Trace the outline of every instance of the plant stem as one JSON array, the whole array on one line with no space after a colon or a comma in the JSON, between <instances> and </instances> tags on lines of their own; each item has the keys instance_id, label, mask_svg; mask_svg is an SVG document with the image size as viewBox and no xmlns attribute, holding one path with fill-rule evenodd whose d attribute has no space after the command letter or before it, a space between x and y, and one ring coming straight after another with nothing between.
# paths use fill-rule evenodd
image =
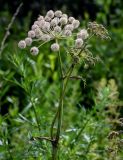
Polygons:
<instances>
[{"instance_id":1,"label":"plant stem","mask_svg":"<svg viewBox=\"0 0 123 160\"><path fill-rule=\"evenodd\" d=\"M56 139L60 140L59 139L60 135L60 131L62 122L62 118L63 106L63 102L66 89L70 76L73 70L73 67L71 67L66 79L66 81L63 86L62 94L60 98L59 110L58 119L58 126L57 130Z\"/></svg>"},{"instance_id":2,"label":"plant stem","mask_svg":"<svg viewBox=\"0 0 123 160\"><path fill-rule=\"evenodd\" d=\"M52 152L52 160L57 160L58 147L59 143L60 136L62 123L63 113L63 105L64 97L67 85L72 72L74 67L74 65L72 64L67 73L66 80L64 83L64 79L61 78L62 81L61 86L61 92L59 105L58 110L53 121L53 125L51 126L53 127L55 122L56 118L58 118L58 122L56 135L55 139L52 144L53 149ZM60 73L61 77L63 76L61 62L60 65ZM59 54L59 61L60 59L60 52ZM52 131L53 131L53 129L52 127Z\"/></svg>"},{"instance_id":3,"label":"plant stem","mask_svg":"<svg viewBox=\"0 0 123 160\"><path fill-rule=\"evenodd\" d=\"M83 126L78 133L74 139L70 144L71 144L71 148L72 150L75 144L75 142L77 142L80 136L85 128L89 121L89 119L87 119L87 120Z\"/></svg>"},{"instance_id":4,"label":"plant stem","mask_svg":"<svg viewBox=\"0 0 123 160\"><path fill-rule=\"evenodd\" d=\"M67 85L72 72L74 67L74 64L72 64L68 71L66 75L67 75L66 78L66 82L65 79L63 79L62 61L61 58L60 50L59 49L58 55L59 65L59 69L61 84L61 90L60 95L59 106L54 118L51 125L51 131L52 147L52 160L57 160L58 154L57 156L58 150L58 148L60 136L62 124L63 113L63 109L64 97ZM57 129L55 137L54 137L53 133L53 129L56 121L57 119ZM56 43L58 43L58 39L56 39Z\"/></svg>"},{"instance_id":5,"label":"plant stem","mask_svg":"<svg viewBox=\"0 0 123 160\"><path fill-rule=\"evenodd\" d=\"M58 68L60 68L60 72L61 86L61 90L60 97L59 106L55 116L52 123L51 128L51 139L54 139L54 141L52 141L52 160L57 160L58 145L59 141L60 134L62 122L62 118L63 106L63 97L62 99L63 95L64 85L64 80L62 79L63 73L62 68L62 64L60 52L59 50L58 55L59 63L60 67ZM55 122L58 117L58 122L57 131L55 139L53 137L53 129Z\"/></svg>"},{"instance_id":6,"label":"plant stem","mask_svg":"<svg viewBox=\"0 0 123 160\"><path fill-rule=\"evenodd\" d=\"M57 160L57 157L58 147L59 146L55 145L55 143L52 143L52 160Z\"/></svg>"},{"instance_id":7,"label":"plant stem","mask_svg":"<svg viewBox=\"0 0 123 160\"><path fill-rule=\"evenodd\" d=\"M60 68L62 75L61 73L62 77L61 79L63 83L64 86L64 80L68 77L68 73L70 72L72 65L71 66L68 70L64 79L63 78L62 64L61 60L60 51L59 54L59 58L60 66L61 70ZM59 113L59 107L52 122L51 127L51 137L53 140L53 130L55 122ZM60 97L60 101L61 101L62 93L61 93ZM65 85L64 88L67 88L65 86L67 85ZM60 106L60 103L59 104Z\"/></svg>"},{"instance_id":8,"label":"plant stem","mask_svg":"<svg viewBox=\"0 0 123 160\"><path fill-rule=\"evenodd\" d=\"M58 56L60 67L60 75L61 79L60 77L61 81L62 79L61 84L61 91L60 96L61 98L63 87L64 87L64 83L62 77L63 77L62 65L61 54L60 56L60 51L58 52ZM53 130L56 119L59 113L59 107L52 122L51 127L51 139L53 139ZM60 106L60 105L59 104L59 106Z\"/></svg>"},{"instance_id":9,"label":"plant stem","mask_svg":"<svg viewBox=\"0 0 123 160\"><path fill-rule=\"evenodd\" d=\"M35 105L31 99L31 102L33 110L36 120L39 132L40 134L41 129L40 128L40 124L37 113L35 107Z\"/></svg>"}]
</instances>

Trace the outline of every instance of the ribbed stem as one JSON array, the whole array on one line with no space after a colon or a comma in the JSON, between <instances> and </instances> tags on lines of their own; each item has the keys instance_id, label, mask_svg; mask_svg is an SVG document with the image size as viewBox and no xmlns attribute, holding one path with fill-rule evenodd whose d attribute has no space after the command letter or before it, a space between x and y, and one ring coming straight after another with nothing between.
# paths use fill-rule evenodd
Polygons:
<instances>
[{"instance_id":1,"label":"ribbed stem","mask_svg":"<svg viewBox=\"0 0 123 160\"><path fill-rule=\"evenodd\" d=\"M63 79L63 76L62 63L60 51L58 53L59 66L59 70L61 83L60 91L61 89L60 95L59 106L54 118L51 125L51 139L53 140L52 143L52 160L57 160L58 158L58 152L59 142L61 131L62 124L63 114L63 109L64 97L67 85L70 77L74 67L73 63L72 65L69 69L66 76L66 79ZM56 120L57 122L57 129L55 137L54 138L54 134L53 131ZM58 43L57 41L56 39L56 43Z\"/></svg>"}]
</instances>

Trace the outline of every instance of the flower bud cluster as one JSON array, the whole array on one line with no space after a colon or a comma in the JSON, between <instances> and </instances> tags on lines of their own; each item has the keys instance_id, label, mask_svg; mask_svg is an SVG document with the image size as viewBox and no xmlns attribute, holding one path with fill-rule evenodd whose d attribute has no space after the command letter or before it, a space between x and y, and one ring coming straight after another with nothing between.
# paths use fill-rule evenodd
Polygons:
<instances>
[{"instance_id":1,"label":"flower bud cluster","mask_svg":"<svg viewBox=\"0 0 123 160\"><path fill-rule=\"evenodd\" d=\"M78 28L80 24L80 22L73 17L68 17L68 15L62 13L62 11L58 10L54 12L54 11L51 10L47 12L45 16L42 16L40 15L31 27L31 29L32 30L28 31L28 36L24 39L26 40L22 40L18 43L18 47L22 49L26 48L26 46L31 46L33 41L41 41L44 43L53 40L65 39L73 35L74 30ZM57 51L61 48L60 47L58 43L53 43L51 46L51 50L56 52ZM30 49L31 54L33 55L37 55L39 51L38 47L35 46ZM83 40L78 41L77 39L76 43L78 47L82 45L79 44L83 44ZM83 34L83 37L78 37L82 39L83 39L84 36Z\"/></svg>"},{"instance_id":2,"label":"flower bud cluster","mask_svg":"<svg viewBox=\"0 0 123 160\"><path fill-rule=\"evenodd\" d=\"M84 29L80 30L77 34L77 39L75 41L75 48L79 48L78 49L82 48L83 44L84 44L84 40L86 40L89 36L89 35L86 29Z\"/></svg>"},{"instance_id":3,"label":"flower bud cluster","mask_svg":"<svg viewBox=\"0 0 123 160\"><path fill-rule=\"evenodd\" d=\"M88 28L89 32L101 38L102 39L110 39L107 29L101 24L99 24L95 22L89 22L88 24Z\"/></svg>"}]
</instances>

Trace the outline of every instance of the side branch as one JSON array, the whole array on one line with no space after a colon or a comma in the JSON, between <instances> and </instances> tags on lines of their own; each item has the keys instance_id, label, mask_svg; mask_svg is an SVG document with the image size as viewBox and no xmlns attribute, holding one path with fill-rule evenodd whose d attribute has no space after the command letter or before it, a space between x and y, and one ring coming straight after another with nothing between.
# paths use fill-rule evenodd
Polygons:
<instances>
[{"instance_id":1,"label":"side branch","mask_svg":"<svg viewBox=\"0 0 123 160\"><path fill-rule=\"evenodd\" d=\"M5 47L5 43L7 39L10 34L10 32L9 32L15 20L15 19L17 16L23 4L22 2L18 7L11 20L9 24L6 29L6 32L1 43L0 48L0 58L1 56L1 55Z\"/></svg>"},{"instance_id":2,"label":"side branch","mask_svg":"<svg viewBox=\"0 0 123 160\"><path fill-rule=\"evenodd\" d=\"M33 137L29 140L35 141L36 140L46 140L52 142L53 142L55 141L48 137Z\"/></svg>"}]
</instances>

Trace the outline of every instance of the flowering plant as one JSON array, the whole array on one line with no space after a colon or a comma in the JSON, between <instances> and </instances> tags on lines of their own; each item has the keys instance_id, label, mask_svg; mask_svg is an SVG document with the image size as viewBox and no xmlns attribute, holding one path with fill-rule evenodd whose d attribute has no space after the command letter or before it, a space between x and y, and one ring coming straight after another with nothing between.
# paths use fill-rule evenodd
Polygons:
<instances>
[{"instance_id":1,"label":"flowering plant","mask_svg":"<svg viewBox=\"0 0 123 160\"><path fill-rule=\"evenodd\" d=\"M55 12L51 10L47 12L45 16L39 16L38 18L31 27L31 29L28 33L28 37L18 43L18 47L22 49L32 45L33 41L40 42L40 45L31 47L30 52L34 57L40 53L40 47L51 41L51 45L50 49L54 52L58 53L59 64L60 68L61 91L59 101L59 106L57 111L52 122L51 127L50 137L40 137L40 139L44 139L50 141L52 145L53 150L52 151L52 160L56 160L58 156L57 151L58 153L58 149L60 136L62 124L63 110L63 103L66 89L68 82L75 67L80 61L81 60L86 64L88 65L93 64L98 60L96 56L95 58L88 48L88 44L90 39L94 36L96 36L102 39L108 39L110 38L108 32L104 27L104 26L95 22L89 22L87 28L88 29L79 29L80 24L79 20L77 20L73 17L68 17L68 15L64 14L60 11L55 11ZM71 56L71 64L68 70L63 73L63 67L62 56L60 51L61 47L63 47L60 42L63 40L65 41L65 40L69 39L70 37L72 42L70 46L65 47L65 51ZM55 131L55 125L57 122L57 128ZM37 123L39 123L38 120Z\"/></svg>"}]
</instances>

